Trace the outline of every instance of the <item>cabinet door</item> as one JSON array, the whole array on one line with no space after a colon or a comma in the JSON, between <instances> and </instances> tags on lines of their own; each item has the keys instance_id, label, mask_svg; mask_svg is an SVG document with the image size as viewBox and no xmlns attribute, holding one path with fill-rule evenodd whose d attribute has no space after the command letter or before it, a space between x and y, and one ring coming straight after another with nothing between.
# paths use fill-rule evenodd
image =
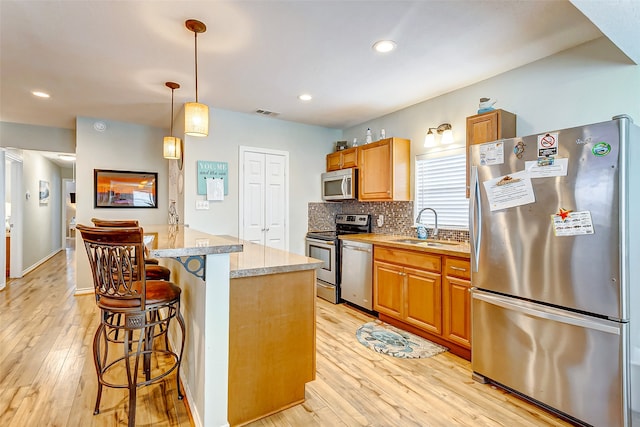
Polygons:
<instances>
[{"instance_id":1,"label":"cabinet door","mask_svg":"<svg viewBox=\"0 0 640 427\"><path fill-rule=\"evenodd\" d=\"M444 328L443 337L466 348L471 348L471 325L470 316L471 318L470 306L471 302L470 285L469 281L453 277L446 276L444 280L444 293L443 297L444 317Z\"/></svg>"},{"instance_id":2,"label":"cabinet door","mask_svg":"<svg viewBox=\"0 0 640 427\"><path fill-rule=\"evenodd\" d=\"M340 152L333 152L335 153L331 153L326 156L326 171L332 171L341 169L342 165L342 153Z\"/></svg>"},{"instance_id":3,"label":"cabinet door","mask_svg":"<svg viewBox=\"0 0 640 427\"><path fill-rule=\"evenodd\" d=\"M374 265L374 310L398 319L402 319L403 297L404 277L403 268L395 265L376 261Z\"/></svg>"},{"instance_id":4,"label":"cabinet door","mask_svg":"<svg viewBox=\"0 0 640 427\"><path fill-rule=\"evenodd\" d=\"M472 145L492 141L498 139L498 110L492 112L470 117L467 120L467 139L468 145Z\"/></svg>"},{"instance_id":5,"label":"cabinet door","mask_svg":"<svg viewBox=\"0 0 640 427\"><path fill-rule=\"evenodd\" d=\"M358 153L357 148L351 148L343 151L342 154L342 168L353 168L358 167Z\"/></svg>"},{"instance_id":6,"label":"cabinet door","mask_svg":"<svg viewBox=\"0 0 640 427\"><path fill-rule=\"evenodd\" d=\"M438 274L409 268L404 268L406 276L405 307L405 321L408 323L432 333L441 335L442 331L442 319L441 276Z\"/></svg>"},{"instance_id":7,"label":"cabinet door","mask_svg":"<svg viewBox=\"0 0 640 427\"><path fill-rule=\"evenodd\" d=\"M359 200L393 200L392 187L392 153L391 140L387 139L359 147L359 164L360 168L359 185Z\"/></svg>"},{"instance_id":8,"label":"cabinet door","mask_svg":"<svg viewBox=\"0 0 640 427\"><path fill-rule=\"evenodd\" d=\"M466 177L467 199L469 196L469 188L470 184L469 169L469 146L516 136L516 116L509 112L499 109L490 112L468 117L466 121L466 130L467 134L466 145L466 154L467 158L466 167Z\"/></svg>"}]
</instances>

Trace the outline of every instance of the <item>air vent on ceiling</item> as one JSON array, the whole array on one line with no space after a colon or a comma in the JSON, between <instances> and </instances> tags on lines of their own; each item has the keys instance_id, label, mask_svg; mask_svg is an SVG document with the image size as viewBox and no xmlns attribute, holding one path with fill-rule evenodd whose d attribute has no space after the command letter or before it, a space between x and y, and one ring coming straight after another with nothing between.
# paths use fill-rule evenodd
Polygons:
<instances>
[{"instance_id":1,"label":"air vent on ceiling","mask_svg":"<svg viewBox=\"0 0 640 427\"><path fill-rule=\"evenodd\" d=\"M273 117L278 116L280 113L270 111L262 109L258 109L254 111L256 112L256 113L261 115Z\"/></svg>"}]
</instances>

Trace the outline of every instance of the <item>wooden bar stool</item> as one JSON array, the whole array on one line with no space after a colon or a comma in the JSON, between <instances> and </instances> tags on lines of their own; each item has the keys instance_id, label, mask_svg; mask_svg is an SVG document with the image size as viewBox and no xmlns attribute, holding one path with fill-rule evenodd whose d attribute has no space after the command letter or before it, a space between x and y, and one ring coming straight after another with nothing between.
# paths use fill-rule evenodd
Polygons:
<instances>
[{"instance_id":1,"label":"wooden bar stool","mask_svg":"<svg viewBox=\"0 0 640 427\"><path fill-rule=\"evenodd\" d=\"M145 258L146 272L146 278L149 280L163 280L170 281L170 270L166 267L158 265L158 260L151 258ZM110 220L95 218L90 219L96 227L105 227L109 228L120 227L139 227L139 222L136 220Z\"/></svg>"},{"instance_id":2,"label":"wooden bar stool","mask_svg":"<svg viewBox=\"0 0 640 427\"><path fill-rule=\"evenodd\" d=\"M143 228L139 227L115 228L92 227L77 225L77 230L81 233L91 266L95 291L96 302L101 311L101 320L93 339L93 354L98 380L98 388L94 414L99 413L102 387L127 388L129 392L128 427L134 427L135 423L137 388L160 381L175 370L178 398L182 399L179 381L179 373L185 338L185 324L180 311L180 301L181 289L171 282L160 280L148 280L145 274ZM170 321L175 318L178 322L181 336L178 352L154 345L156 327L168 332ZM111 337L114 330L123 331L123 339L119 341ZM126 382L116 379L119 368L126 376ZM117 347L121 347L121 352L113 354Z\"/></svg>"}]
</instances>

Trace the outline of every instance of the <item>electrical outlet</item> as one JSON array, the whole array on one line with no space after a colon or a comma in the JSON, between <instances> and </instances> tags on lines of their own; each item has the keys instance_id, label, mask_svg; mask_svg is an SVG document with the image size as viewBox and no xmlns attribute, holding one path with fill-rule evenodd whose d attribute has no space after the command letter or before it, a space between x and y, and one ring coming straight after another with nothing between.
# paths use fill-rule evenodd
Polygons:
<instances>
[{"instance_id":1,"label":"electrical outlet","mask_svg":"<svg viewBox=\"0 0 640 427\"><path fill-rule=\"evenodd\" d=\"M382 227L384 223L384 215L380 214L379 216L378 214L377 223L378 227Z\"/></svg>"},{"instance_id":2,"label":"electrical outlet","mask_svg":"<svg viewBox=\"0 0 640 427\"><path fill-rule=\"evenodd\" d=\"M206 200L197 200L196 203L196 210L208 210L209 208L209 202Z\"/></svg>"}]
</instances>

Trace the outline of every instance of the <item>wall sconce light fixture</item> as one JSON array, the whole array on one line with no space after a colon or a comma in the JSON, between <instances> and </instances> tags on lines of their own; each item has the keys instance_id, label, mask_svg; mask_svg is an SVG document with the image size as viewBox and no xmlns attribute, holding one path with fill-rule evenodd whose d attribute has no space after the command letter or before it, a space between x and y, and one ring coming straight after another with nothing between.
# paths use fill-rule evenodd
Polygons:
<instances>
[{"instance_id":1,"label":"wall sconce light fixture","mask_svg":"<svg viewBox=\"0 0 640 427\"><path fill-rule=\"evenodd\" d=\"M202 33L206 31L206 25L199 21L190 19L185 22L186 28L194 33L195 45L195 102L185 103L185 134L193 136L204 137L208 135L209 121L209 107L198 102L198 77L197 54L197 34Z\"/></svg>"},{"instance_id":2,"label":"wall sconce light fixture","mask_svg":"<svg viewBox=\"0 0 640 427\"><path fill-rule=\"evenodd\" d=\"M181 139L173 136L174 102L174 90L180 88L180 84L173 82L166 82L165 85L171 89L171 111L170 132L170 136L165 136L163 142L163 158L168 159L180 160L182 156L182 143Z\"/></svg>"},{"instance_id":3,"label":"wall sconce light fixture","mask_svg":"<svg viewBox=\"0 0 640 427\"><path fill-rule=\"evenodd\" d=\"M447 123L443 123L436 128L429 128L427 133L425 137L424 148L431 148L437 145L433 131L435 130L437 133L442 135L441 140L441 144L445 145L453 143L453 136L451 124Z\"/></svg>"}]
</instances>

